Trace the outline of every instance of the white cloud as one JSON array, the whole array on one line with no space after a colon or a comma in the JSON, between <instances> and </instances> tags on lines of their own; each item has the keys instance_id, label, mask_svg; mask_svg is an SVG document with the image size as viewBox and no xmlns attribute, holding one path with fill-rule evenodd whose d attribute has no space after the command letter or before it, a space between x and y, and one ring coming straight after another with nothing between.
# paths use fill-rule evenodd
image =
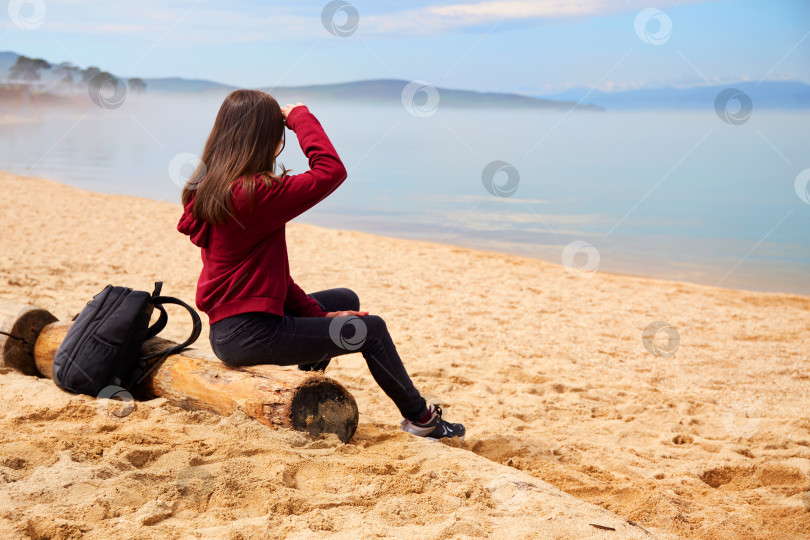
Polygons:
<instances>
[{"instance_id":1,"label":"white cloud","mask_svg":"<svg viewBox=\"0 0 810 540\"><path fill-rule=\"evenodd\" d=\"M602 11L606 3L602 0L588 0L572 2L565 0L520 1L512 0L495 0L474 4L458 4L443 6L431 6L426 9L427 13L443 17L450 17L463 22L473 24L503 17L511 19L517 19L543 17L580 16L593 14Z\"/></svg>"},{"instance_id":2,"label":"white cloud","mask_svg":"<svg viewBox=\"0 0 810 540\"><path fill-rule=\"evenodd\" d=\"M485 2L428 6L420 9L410 9L379 15L368 15L360 14L361 27L365 33L388 33L400 31L419 34L439 33L465 27L498 22L504 20L549 19L573 19L627 12L634 12L649 6L646 1L591 0L489 0ZM659 0L656 7L664 9L668 6L690 2L700 2L712 0Z\"/></svg>"},{"instance_id":3,"label":"white cloud","mask_svg":"<svg viewBox=\"0 0 810 540\"><path fill-rule=\"evenodd\" d=\"M48 0L49 11L42 28L58 34L78 34L96 36L136 35L147 40L160 38L162 46L181 45L191 42L217 43L222 44L241 42L262 42L323 37L326 33L321 24L319 13L302 13L296 7L263 5L257 8L237 9L226 4L210 2L186 3L174 6L158 0L142 0L137 4L123 4L93 0ZM0 28L14 26L9 22L0 21Z\"/></svg>"},{"instance_id":4,"label":"white cloud","mask_svg":"<svg viewBox=\"0 0 810 540\"><path fill-rule=\"evenodd\" d=\"M141 24L99 23L79 22L50 22L47 28L51 31L60 32L82 34L142 34L154 30L152 26Z\"/></svg>"},{"instance_id":5,"label":"white cloud","mask_svg":"<svg viewBox=\"0 0 810 540\"><path fill-rule=\"evenodd\" d=\"M164 41L202 41L220 43L309 39L327 37L321 24L319 8L269 5L256 9L240 9L202 2L190 6L173 7L157 0L142 0L136 8L130 5L123 6L90 0L51 0L49 6L70 5L76 15L82 14L75 9L80 6L93 18L64 17L64 11L50 13L46 23L51 31L107 35L139 33L160 35L168 31ZM482 2L439 4L379 13L369 13L360 6L358 36L384 35L397 37L441 34L469 27L492 25L499 21L554 20L578 19L625 12L632 13L648 6L646 0L486 0ZM664 9L677 3L712 1L703 0L658 0L656 7Z\"/></svg>"}]
</instances>

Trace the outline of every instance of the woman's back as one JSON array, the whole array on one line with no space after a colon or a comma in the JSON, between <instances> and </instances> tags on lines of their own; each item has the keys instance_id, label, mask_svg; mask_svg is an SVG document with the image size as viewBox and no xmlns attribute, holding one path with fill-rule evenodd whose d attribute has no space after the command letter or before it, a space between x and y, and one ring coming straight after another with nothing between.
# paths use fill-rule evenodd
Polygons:
<instances>
[{"instance_id":1,"label":"woman's back","mask_svg":"<svg viewBox=\"0 0 810 540\"><path fill-rule=\"evenodd\" d=\"M309 159L311 169L301 174L282 177L280 182L275 180L267 181L256 173L246 182L243 176L231 183L227 200L219 201L226 215L222 223L211 223L192 214L197 193L188 196L177 228L202 250L203 269L198 282L196 299L197 307L208 315L210 324L235 314L253 311L261 311L281 315L290 287L290 282L285 233L285 224L323 199L346 179L346 170L319 122L306 106L300 105L291 110L285 122L297 135L302 149ZM203 183L210 178L205 176Z\"/></svg>"}]
</instances>

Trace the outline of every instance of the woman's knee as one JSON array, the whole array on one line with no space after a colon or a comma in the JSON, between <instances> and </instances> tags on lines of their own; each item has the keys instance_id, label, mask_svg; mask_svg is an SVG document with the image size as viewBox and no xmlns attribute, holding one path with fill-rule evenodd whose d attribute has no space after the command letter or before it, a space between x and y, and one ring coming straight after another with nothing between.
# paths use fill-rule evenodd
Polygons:
<instances>
[{"instance_id":1,"label":"woman's knee","mask_svg":"<svg viewBox=\"0 0 810 540\"><path fill-rule=\"evenodd\" d=\"M383 318L377 315L366 315L359 318L364 324L368 335L377 337L388 331L387 330L386 324Z\"/></svg>"},{"instance_id":2,"label":"woman's knee","mask_svg":"<svg viewBox=\"0 0 810 540\"><path fill-rule=\"evenodd\" d=\"M350 310L359 311L360 307L360 303L359 296L352 290L348 288L338 288L341 295L341 304L344 310Z\"/></svg>"}]
</instances>

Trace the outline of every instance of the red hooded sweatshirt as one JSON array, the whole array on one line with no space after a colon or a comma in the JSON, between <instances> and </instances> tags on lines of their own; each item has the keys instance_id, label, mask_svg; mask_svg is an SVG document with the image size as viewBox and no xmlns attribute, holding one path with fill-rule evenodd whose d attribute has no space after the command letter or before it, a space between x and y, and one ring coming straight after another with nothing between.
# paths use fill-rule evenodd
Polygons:
<instances>
[{"instance_id":1,"label":"red hooded sweatshirt","mask_svg":"<svg viewBox=\"0 0 810 540\"><path fill-rule=\"evenodd\" d=\"M196 306L208 315L211 324L235 314L257 311L283 315L286 307L293 315L312 317L325 315L318 303L297 286L290 275L285 235L285 224L321 201L346 179L347 171L319 122L306 106L300 105L292 109L286 119L286 126L295 132L301 147L309 162L310 170L301 174L284 177L282 183L273 182L270 187L257 176L254 194L254 209L251 213L240 182L234 182L232 189L234 212L225 223L218 225L195 219L191 214L192 198L185 207L177 228L182 233L190 236L190 240L201 249L203 268L198 281L196 293Z\"/></svg>"}]
</instances>

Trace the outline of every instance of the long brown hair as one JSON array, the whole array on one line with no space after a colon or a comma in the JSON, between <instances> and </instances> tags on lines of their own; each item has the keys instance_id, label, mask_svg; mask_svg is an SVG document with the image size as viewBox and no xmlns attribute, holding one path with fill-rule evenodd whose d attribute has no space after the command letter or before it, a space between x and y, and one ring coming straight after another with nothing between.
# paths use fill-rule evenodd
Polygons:
<instances>
[{"instance_id":1,"label":"long brown hair","mask_svg":"<svg viewBox=\"0 0 810 540\"><path fill-rule=\"evenodd\" d=\"M214 125L205 145L200 162L183 188L182 201L184 206L194 196L191 212L194 218L221 225L234 210L231 193L233 183L241 177L244 193L252 203L255 176L259 175L269 186L271 182L282 182L282 177L291 172L282 165L281 175L276 174L276 150L285 137L285 120L279 105L274 97L262 91L240 89L232 92L226 97L219 110Z\"/></svg>"}]
</instances>

